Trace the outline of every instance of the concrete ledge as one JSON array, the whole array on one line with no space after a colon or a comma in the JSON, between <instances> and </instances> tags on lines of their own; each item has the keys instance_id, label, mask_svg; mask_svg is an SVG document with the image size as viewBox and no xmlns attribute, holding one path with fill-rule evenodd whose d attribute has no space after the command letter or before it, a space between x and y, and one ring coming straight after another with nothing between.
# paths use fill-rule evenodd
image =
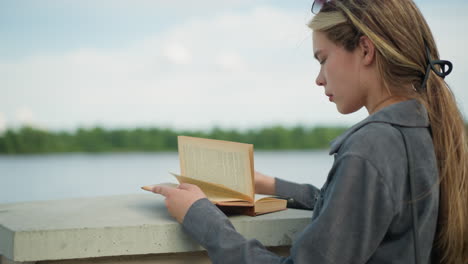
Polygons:
<instances>
[{"instance_id":1,"label":"concrete ledge","mask_svg":"<svg viewBox=\"0 0 468 264\"><path fill-rule=\"evenodd\" d=\"M149 193L141 194L36 202L8 204L0 204L0 254L7 259L18 262L32 262L48 260L59 260L92 258L112 256L130 256L135 255L176 253L202 251L201 247L184 233L180 225L170 217L164 205L163 197ZM294 235L308 224L312 215L310 211L289 209L285 211L255 217L241 216L234 216L230 217L237 230L247 238L256 238L266 246L289 246L292 242Z\"/></svg>"}]
</instances>

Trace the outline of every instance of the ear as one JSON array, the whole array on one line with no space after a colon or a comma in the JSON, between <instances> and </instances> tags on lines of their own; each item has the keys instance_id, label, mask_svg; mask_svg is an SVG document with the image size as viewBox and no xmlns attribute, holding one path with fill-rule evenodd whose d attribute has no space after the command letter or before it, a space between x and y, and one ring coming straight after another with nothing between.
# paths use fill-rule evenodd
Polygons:
<instances>
[{"instance_id":1,"label":"ear","mask_svg":"<svg viewBox=\"0 0 468 264\"><path fill-rule=\"evenodd\" d=\"M375 58L375 47L373 42L366 36L361 36L359 40L360 55L362 56L364 65L367 66L373 63L373 62Z\"/></svg>"}]
</instances>

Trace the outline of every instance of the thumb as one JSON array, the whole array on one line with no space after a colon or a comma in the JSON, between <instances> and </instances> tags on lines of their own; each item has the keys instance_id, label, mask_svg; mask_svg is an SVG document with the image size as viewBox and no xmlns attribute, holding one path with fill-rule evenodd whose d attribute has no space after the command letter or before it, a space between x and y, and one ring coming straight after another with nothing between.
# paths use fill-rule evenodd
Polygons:
<instances>
[{"instance_id":1,"label":"thumb","mask_svg":"<svg viewBox=\"0 0 468 264\"><path fill-rule=\"evenodd\" d=\"M162 195L166 197L168 196L172 193L176 191L177 191L177 189L172 187L165 186L159 185L155 185L152 190L155 193Z\"/></svg>"}]
</instances>

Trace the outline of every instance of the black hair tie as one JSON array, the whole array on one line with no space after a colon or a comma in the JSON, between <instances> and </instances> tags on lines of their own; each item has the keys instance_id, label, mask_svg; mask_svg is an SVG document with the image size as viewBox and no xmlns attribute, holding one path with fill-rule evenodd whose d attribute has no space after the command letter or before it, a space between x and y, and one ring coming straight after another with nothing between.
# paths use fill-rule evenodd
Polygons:
<instances>
[{"instance_id":1,"label":"black hair tie","mask_svg":"<svg viewBox=\"0 0 468 264\"><path fill-rule=\"evenodd\" d=\"M430 71L431 69L440 77L444 79L446 76L450 74L453 68L453 66L451 62L447 60L432 60L429 49L426 45L426 54L428 59L428 63L425 74L424 79L422 83L421 89L423 90L426 88L426 84L429 77ZM439 71L435 66L435 65L439 65ZM448 69L446 71L446 67L447 65Z\"/></svg>"}]
</instances>

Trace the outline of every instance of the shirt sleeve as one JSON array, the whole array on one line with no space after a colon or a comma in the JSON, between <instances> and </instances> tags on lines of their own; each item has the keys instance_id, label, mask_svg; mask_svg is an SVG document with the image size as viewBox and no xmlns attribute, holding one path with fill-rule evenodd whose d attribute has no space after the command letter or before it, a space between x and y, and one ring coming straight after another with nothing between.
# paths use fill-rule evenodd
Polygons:
<instances>
[{"instance_id":1,"label":"shirt sleeve","mask_svg":"<svg viewBox=\"0 0 468 264\"><path fill-rule=\"evenodd\" d=\"M323 190L321 204L316 206L318 212L314 212L316 216L308 226L298 236L291 249L291 255L295 263L302 263L308 261L315 263L367 263L382 241L390 225L395 213L394 204L388 185L375 166L365 159L355 155L347 155L336 162L330 174L331 178L327 187Z\"/></svg>"},{"instance_id":2,"label":"shirt sleeve","mask_svg":"<svg viewBox=\"0 0 468 264\"><path fill-rule=\"evenodd\" d=\"M359 157L349 155L337 162L332 170L330 183L321 195L319 206L314 210L319 210L312 222L300 233L296 237L291 248L291 255L287 257L280 257L269 251L258 240L248 240L238 233L225 215L206 199L199 200L192 205L184 218L183 226L187 233L206 249L213 263L316 263L320 264L337 263L366 263L381 242L392 219L394 210L387 186L380 176L376 168L368 161Z\"/></svg>"},{"instance_id":3,"label":"shirt sleeve","mask_svg":"<svg viewBox=\"0 0 468 264\"><path fill-rule=\"evenodd\" d=\"M275 195L285 198L287 198L289 208L305 209L309 210L313 210L320 193L320 190L314 186L309 184L300 184L287 181L279 178L275 178Z\"/></svg>"},{"instance_id":4,"label":"shirt sleeve","mask_svg":"<svg viewBox=\"0 0 468 264\"><path fill-rule=\"evenodd\" d=\"M277 255L267 250L259 241L254 239L250 240L245 239L242 235L237 232L232 224L229 220L216 206L211 203L208 199L204 198L197 201L192 205L183 220L183 227L186 232L202 246L206 249L210 258L213 263L237 264L248 263L281 263L284 258Z\"/></svg>"}]
</instances>

